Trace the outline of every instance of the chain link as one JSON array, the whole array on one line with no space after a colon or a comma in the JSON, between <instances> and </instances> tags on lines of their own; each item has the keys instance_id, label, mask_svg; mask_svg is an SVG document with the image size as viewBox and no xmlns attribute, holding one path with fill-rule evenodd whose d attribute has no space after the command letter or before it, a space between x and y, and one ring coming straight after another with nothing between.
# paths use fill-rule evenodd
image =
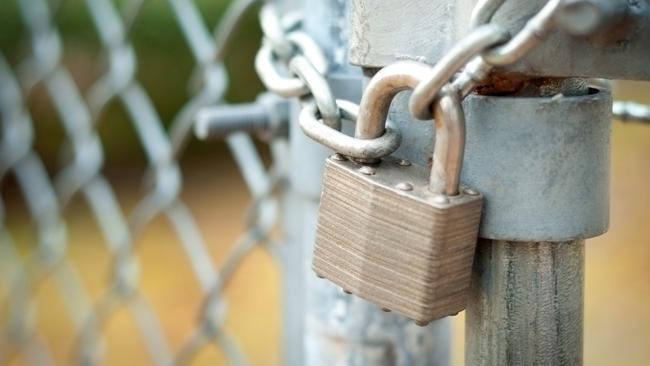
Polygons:
<instances>
[{"instance_id":1,"label":"chain link","mask_svg":"<svg viewBox=\"0 0 650 366\"><path fill-rule=\"evenodd\" d=\"M326 75L329 66L327 59L318 45L307 35L299 29L301 22L300 18L290 13L281 19L272 4L265 4L260 11L260 22L264 36L262 45L256 56L255 63L256 70L262 82L268 90L286 98L294 98L303 97L310 94L310 89L302 79L295 75L290 75L289 65L294 57L303 56L320 75Z\"/></svg>"},{"instance_id":2,"label":"chain link","mask_svg":"<svg viewBox=\"0 0 650 366\"><path fill-rule=\"evenodd\" d=\"M268 90L286 98L293 98L302 97L309 94L310 91L303 81L296 76L286 76L289 61L284 61L276 55L271 44L265 40L262 46L258 52L255 59L255 68L262 82ZM301 55L307 58L314 68L321 74L325 74L328 68L327 61L317 45L307 36L303 32L296 31L287 35L287 39L294 47L297 50L295 55ZM284 74L281 72L284 67Z\"/></svg>"},{"instance_id":3,"label":"chain link","mask_svg":"<svg viewBox=\"0 0 650 366\"><path fill-rule=\"evenodd\" d=\"M546 40L557 28L554 18L563 0L550 0L539 12L528 21L522 30L507 43L502 46L497 47L484 53L483 56L487 62L495 66L504 66L512 64L518 61Z\"/></svg>"},{"instance_id":4,"label":"chain link","mask_svg":"<svg viewBox=\"0 0 650 366\"><path fill-rule=\"evenodd\" d=\"M376 159L390 154L397 150L401 142L401 135L397 126L390 120L386 120L385 132L379 137L371 139L362 139L349 136L341 132L327 126L319 120L317 107L315 103L309 103L304 106L300 113L299 120L300 126L305 135L319 143L347 156L359 159ZM354 103L343 100L336 101L342 119L354 122L358 119L359 106Z\"/></svg>"},{"instance_id":5,"label":"chain link","mask_svg":"<svg viewBox=\"0 0 650 366\"><path fill-rule=\"evenodd\" d=\"M477 28L467 36L457 43L434 67L427 78L420 83L414 90L409 102L409 109L414 117L424 120L433 118L431 106L442 87L449 82L456 73L465 66L471 60L485 51L499 44L503 43L509 39L509 33L500 27L489 25L484 25Z\"/></svg>"},{"instance_id":6,"label":"chain link","mask_svg":"<svg viewBox=\"0 0 650 366\"><path fill-rule=\"evenodd\" d=\"M316 69L306 57L299 55L292 58L290 62L289 67L293 73L299 77L300 79L310 91L311 96L314 100L324 124L330 128L337 130L341 130L341 119L335 99L325 77Z\"/></svg>"},{"instance_id":7,"label":"chain link","mask_svg":"<svg viewBox=\"0 0 650 366\"><path fill-rule=\"evenodd\" d=\"M479 27L487 24L491 21L493 16L499 9L503 4L506 0L479 0L474 7L471 14L470 23L470 29L475 29Z\"/></svg>"},{"instance_id":8,"label":"chain link","mask_svg":"<svg viewBox=\"0 0 650 366\"><path fill-rule=\"evenodd\" d=\"M486 24L492 19L494 14L504 2L503 0L489 0L479 2L473 13L471 24L475 29L454 46L441 60L435 67L429 79L418 86L414 91L409 103L409 109L415 118L427 120L433 118L430 107L434 102L440 89L446 84L457 71L465 67L467 69L456 79L454 86L464 97L489 75L492 68L510 65L518 61L543 42L556 28L554 17L561 4L561 0L550 0L538 13L533 16L515 36L507 40L507 31L499 26ZM472 65L468 70L467 65Z\"/></svg>"}]
</instances>

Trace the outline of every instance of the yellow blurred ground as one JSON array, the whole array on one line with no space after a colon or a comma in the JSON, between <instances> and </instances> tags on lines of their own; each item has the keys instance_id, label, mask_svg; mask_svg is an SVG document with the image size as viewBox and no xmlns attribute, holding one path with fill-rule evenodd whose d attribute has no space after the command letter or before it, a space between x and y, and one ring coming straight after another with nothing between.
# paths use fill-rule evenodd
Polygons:
<instances>
[{"instance_id":1,"label":"yellow blurred ground","mask_svg":"<svg viewBox=\"0 0 650 366\"><path fill-rule=\"evenodd\" d=\"M585 365L650 365L650 186L650 127L618 124L613 129L611 224L609 233L587 242L585 302ZM196 314L200 305L201 291L194 277L189 263L167 222L161 217L151 225L140 240L138 252L142 268L141 290L153 305L165 330L165 335L174 349L178 349L197 324ZM243 263L226 292L229 305L226 327L240 343L253 365L278 365L280 361L279 274L272 260L264 251L258 250ZM247 196L242 182L234 166L229 162L218 163L208 158L185 166L185 200L191 208L204 235L214 263L221 264L241 230ZM110 258L95 224L84 203L78 200L68 208L65 216L69 231L70 257L83 276L84 283L96 299L105 287ZM64 312L63 304L52 281L46 281L38 292L38 325L59 362L64 365L72 342L72 327ZM149 360L131 317L122 310L109 322L105 333L107 342L106 359L108 365L149 365ZM30 241L34 234L26 220L20 200L14 197L3 197L9 202L7 210L10 230L18 242ZM141 193L136 185L113 179L124 208L131 207ZM463 314L455 318L454 364L463 365ZM218 365L224 363L223 353L215 347L207 347L195 360L197 365ZM619 96L628 97L638 94L642 87L631 83ZM22 364L23 359L17 358L13 364ZM20 247L25 251L29 244Z\"/></svg>"}]
</instances>

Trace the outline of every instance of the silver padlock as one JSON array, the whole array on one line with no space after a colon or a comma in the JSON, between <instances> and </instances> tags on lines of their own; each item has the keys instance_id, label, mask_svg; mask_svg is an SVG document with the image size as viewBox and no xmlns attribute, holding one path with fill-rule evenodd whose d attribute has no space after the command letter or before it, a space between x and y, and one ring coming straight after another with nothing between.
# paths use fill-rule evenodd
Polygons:
<instances>
[{"instance_id":1,"label":"silver padlock","mask_svg":"<svg viewBox=\"0 0 650 366\"><path fill-rule=\"evenodd\" d=\"M465 308L483 201L482 195L477 191L459 185L465 138L464 115L458 94L445 89L435 108L437 140L435 146L432 168L415 165L407 161L388 156L374 164L362 164L339 154L331 156L326 163L313 259L313 268L317 275L336 283L346 291L376 304L384 310L390 310L413 319L419 325L425 325L433 320L457 313ZM357 121L357 131L383 129L390 99L397 93L392 83L389 98L378 99L387 109L373 114L374 118L361 118L362 112Z\"/></svg>"}]
</instances>

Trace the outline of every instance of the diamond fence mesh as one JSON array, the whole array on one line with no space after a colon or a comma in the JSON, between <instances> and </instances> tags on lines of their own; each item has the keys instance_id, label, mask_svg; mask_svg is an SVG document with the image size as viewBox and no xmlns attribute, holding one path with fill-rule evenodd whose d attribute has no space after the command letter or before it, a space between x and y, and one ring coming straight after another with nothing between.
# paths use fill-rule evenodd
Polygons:
<instances>
[{"instance_id":1,"label":"diamond fence mesh","mask_svg":"<svg viewBox=\"0 0 650 366\"><path fill-rule=\"evenodd\" d=\"M191 139L193 118L199 108L223 102L228 83L223 51L244 14L254 5L255 0L236 0L232 2L215 31L209 30L194 0L174 0L160 1L171 10L195 63L190 83L194 92L165 124L152 95L138 79L138 52L130 37L132 27L146 7L145 1L82 0L74 4L94 26L101 48L84 50L97 60L100 72L89 80L78 80L65 60L68 50L57 16L63 2L50 0L11 0L17 2L22 32L5 36L20 38L23 50L13 63L6 50L0 50L0 115L1 121L0 174L5 192L8 179L14 182L20 197L3 197L22 201L35 230L33 236L13 235L23 229L10 224L12 213L3 201L0 230L0 364L103 364L110 352L121 352L107 344L106 334L125 310L129 314L150 362L157 365L188 364L205 348L216 347L229 364L248 364L249 358L226 324L228 309L224 290L243 262L257 248L261 248L279 263L276 238L280 196L284 187L280 156L285 154L285 141L271 141L271 165L266 167L250 137L244 133L228 136L227 144L240 171L251 198L246 215L245 229L224 259L217 263L190 207L184 201L183 177L179 163L185 146ZM147 228L162 217L173 233L173 240L183 251L201 290L202 297L193 330L184 334L181 342L171 342L157 310L141 287L142 269L139 243ZM105 173L106 150L97 125L108 122L101 117L114 104L125 111L124 117L132 127L147 161L140 195L133 207L120 203L120 180L112 182ZM75 220L66 212L72 202L85 204L106 249L108 268L89 268L78 263L71 254L70 220ZM34 105L28 102L37 88L49 102L65 134L60 144L64 163L52 168L35 146L35 135L42 126L33 116ZM71 324L72 336L64 341L43 334L43 317L66 318ZM52 313L51 303L40 294L43 286L54 288L65 305L65 311ZM94 295L85 282L88 270L109 274ZM65 346L63 362L57 356L60 343ZM215 188L214 194L225 196L229 193ZM178 288L178 297L184 297L184 288Z\"/></svg>"}]
</instances>

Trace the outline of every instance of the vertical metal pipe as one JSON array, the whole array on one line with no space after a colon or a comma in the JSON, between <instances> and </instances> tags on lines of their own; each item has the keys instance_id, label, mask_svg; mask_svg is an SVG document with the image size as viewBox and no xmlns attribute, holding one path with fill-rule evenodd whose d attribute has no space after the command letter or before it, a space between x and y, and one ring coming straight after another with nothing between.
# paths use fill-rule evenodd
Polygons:
<instances>
[{"instance_id":1,"label":"vertical metal pipe","mask_svg":"<svg viewBox=\"0 0 650 366\"><path fill-rule=\"evenodd\" d=\"M536 230L534 222L529 225L528 241L516 241L479 239L473 267L472 281L466 314L466 336L465 359L467 365L581 365L583 359L584 239L561 241L536 241L537 237L553 237L561 222L562 214L556 214L555 221L541 226L543 230ZM564 149L575 155L592 144L600 144L607 150L609 132L607 114L612 100L605 98L594 104L576 102L584 108L560 109L562 124L546 124L540 119L541 128L550 129L563 136L556 150ZM562 182L558 177L561 170L538 169L518 158L518 165L525 166L527 170L509 177L509 183L525 181L520 177L525 174L552 179L545 185L550 193L535 197L532 193L528 197L538 210L543 210L540 200L565 201L578 196L579 188L566 195L552 188L562 184L572 186L574 182ZM587 100L588 86L582 79L549 79L536 81L536 88L526 91L543 101L542 96L562 95L585 96L582 100ZM594 174L590 181L592 186L608 186L607 164L609 154L608 150L585 156L580 163L590 167L589 174ZM580 171L570 162L553 161L553 153L544 154L531 143L528 148L534 160L544 163L544 157L556 168L564 164L573 172ZM584 129L593 127L597 118L604 118L598 138L588 137ZM519 223L504 228L506 234L516 238L527 225ZM598 235L602 230L590 231L586 225L572 235L579 237ZM466 169L476 171L472 159L480 159L480 155L469 153ZM596 189L597 195L587 197L596 200L607 200L607 193ZM516 109L523 106L513 98L510 119L515 118ZM505 200L492 190L486 196L487 204L491 204L488 198ZM598 116L588 117L588 111L606 107ZM489 145L485 134L475 130L477 138ZM524 215L530 218L536 214L535 209L529 209ZM595 213L607 212L607 202L602 206ZM578 126L572 130L561 129L574 123ZM520 133L531 131L519 123ZM489 230L482 228L482 234L490 234ZM478 116L470 113L467 121ZM606 221L597 227L606 229ZM570 202L578 207L584 202ZM584 137L576 140L575 132ZM493 176L494 169L485 174ZM551 215L558 212L547 209ZM545 140L542 145L549 146ZM477 175L467 174L471 178Z\"/></svg>"},{"instance_id":2,"label":"vertical metal pipe","mask_svg":"<svg viewBox=\"0 0 650 366\"><path fill-rule=\"evenodd\" d=\"M479 243L474 265L470 299L466 314L466 365L581 365L583 357L583 295L584 271L584 240L561 242L513 242L482 239Z\"/></svg>"}]
</instances>

